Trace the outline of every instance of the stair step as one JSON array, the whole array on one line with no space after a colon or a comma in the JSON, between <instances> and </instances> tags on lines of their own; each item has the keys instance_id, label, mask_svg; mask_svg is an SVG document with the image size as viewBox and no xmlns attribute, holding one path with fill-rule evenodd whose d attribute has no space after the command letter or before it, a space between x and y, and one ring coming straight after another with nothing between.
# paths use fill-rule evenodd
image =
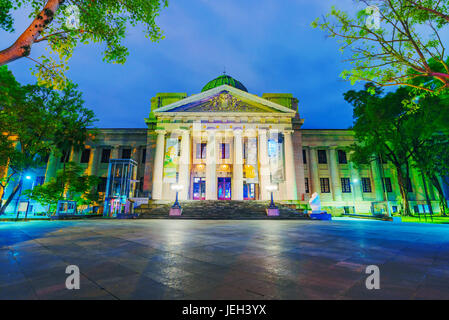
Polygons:
<instances>
[{"instance_id":1,"label":"stair step","mask_svg":"<svg viewBox=\"0 0 449 320\"><path fill-rule=\"evenodd\" d=\"M280 213L279 217L268 217L266 213L268 202L254 201L219 201L208 200L204 201L190 201L180 202L183 209L182 217L169 217L169 211L172 204L150 203L139 207L136 211L141 219L164 218L199 219L306 219L307 217L300 211L283 204L276 204L279 208Z\"/></svg>"}]
</instances>

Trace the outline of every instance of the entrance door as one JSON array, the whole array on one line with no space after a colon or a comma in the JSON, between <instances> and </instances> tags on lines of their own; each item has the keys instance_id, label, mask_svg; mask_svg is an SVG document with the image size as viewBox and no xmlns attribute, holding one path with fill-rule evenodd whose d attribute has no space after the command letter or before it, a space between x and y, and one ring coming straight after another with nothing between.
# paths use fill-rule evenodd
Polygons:
<instances>
[{"instance_id":1,"label":"entrance door","mask_svg":"<svg viewBox=\"0 0 449 320\"><path fill-rule=\"evenodd\" d=\"M193 199L196 200L205 200L206 191L205 182L205 178L194 178L193 191Z\"/></svg>"},{"instance_id":2,"label":"entrance door","mask_svg":"<svg viewBox=\"0 0 449 320\"><path fill-rule=\"evenodd\" d=\"M218 178L218 192L217 196L218 200L231 200L231 178Z\"/></svg>"}]
</instances>

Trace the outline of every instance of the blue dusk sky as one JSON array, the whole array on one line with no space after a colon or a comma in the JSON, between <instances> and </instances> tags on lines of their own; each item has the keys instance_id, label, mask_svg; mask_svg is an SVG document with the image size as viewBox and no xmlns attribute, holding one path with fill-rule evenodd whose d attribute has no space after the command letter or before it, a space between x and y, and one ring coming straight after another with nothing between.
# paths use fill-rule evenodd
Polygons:
<instances>
[{"instance_id":1,"label":"blue dusk sky","mask_svg":"<svg viewBox=\"0 0 449 320\"><path fill-rule=\"evenodd\" d=\"M224 68L228 74L240 81L246 86L249 92L258 95L265 93L291 93L299 99L299 115L305 119L304 128L348 128L352 123L352 108L343 98L343 93L351 89L359 89L360 85L354 87L339 78L339 74L346 66L335 39L326 38L325 33L310 26L312 20L327 13L332 5L351 11L354 7L353 0L239 0L170 0L168 8L164 8L156 22L164 32L165 39L155 44L145 38L140 28L129 29L126 41L130 54L125 65L108 64L102 61L102 45L80 46L69 63L68 77L78 84L88 107L94 110L99 120L96 125L101 128L145 128L144 118L150 113L150 100L157 92L186 92L190 95L198 93L207 82L223 73ZM4 48L10 45L31 21L24 12L15 15L16 32L12 35L0 30L0 47ZM29 71L33 64L29 59L21 59L8 65L21 83L30 83L36 81ZM40 57L45 45L41 43L33 46L31 57Z\"/></svg>"}]
</instances>

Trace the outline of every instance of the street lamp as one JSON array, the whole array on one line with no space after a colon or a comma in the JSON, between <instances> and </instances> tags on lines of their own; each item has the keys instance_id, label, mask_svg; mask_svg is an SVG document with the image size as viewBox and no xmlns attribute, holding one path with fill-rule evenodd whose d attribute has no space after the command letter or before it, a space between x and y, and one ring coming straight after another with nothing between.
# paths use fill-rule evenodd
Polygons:
<instances>
[{"instance_id":1,"label":"street lamp","mask_svg":"<svg viewBox=\"0 0 449 320\"><path fill-rule=\"evenodd\" d=\"M172 186L171 184L171 189L175 191L176 191L176 198L175 202L172 207L174 209L181 209L181 206L178 200L178 193L183 189L183 185L179 184L173 184Z\"/></svg>"},{"instance_id":2,"label":"street lamp","mask_svg":"<svg viewBox=\"0 0 449 320\"><path fill-rule=\"evenodd\" d=\"M275 205L273 198L273 192L277 190L278 189L277 185L274 184L266 186L266 190L270 192L271 194L271 201L269 207L269 209L276 209L277 207Z\"/></svg>"}]
</instances>

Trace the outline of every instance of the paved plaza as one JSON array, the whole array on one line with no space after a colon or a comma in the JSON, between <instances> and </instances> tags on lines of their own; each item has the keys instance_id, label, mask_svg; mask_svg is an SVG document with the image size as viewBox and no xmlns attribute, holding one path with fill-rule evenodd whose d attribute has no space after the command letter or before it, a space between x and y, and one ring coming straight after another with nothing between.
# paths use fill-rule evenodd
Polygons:
<instances>
[{"instance_id":1,"label":"paved plaza","mask_svg":"<svg viewBox=\"0 0 449 320\"><path fill-rule=\"evenodd\" d=\"M304 221L269 221L143 220L81 220L65 221L0 222L0 299L7 299L399 299L449 299L449 225L434 225L372 221L336 221L326 222ZM81 287L78 291L65 289L67 265L78 265L81 275ZM377 265L380 269L380 290L367 290L365 285L366 275L365 270L367 265Z\"/></svg>"}]
</instances>

